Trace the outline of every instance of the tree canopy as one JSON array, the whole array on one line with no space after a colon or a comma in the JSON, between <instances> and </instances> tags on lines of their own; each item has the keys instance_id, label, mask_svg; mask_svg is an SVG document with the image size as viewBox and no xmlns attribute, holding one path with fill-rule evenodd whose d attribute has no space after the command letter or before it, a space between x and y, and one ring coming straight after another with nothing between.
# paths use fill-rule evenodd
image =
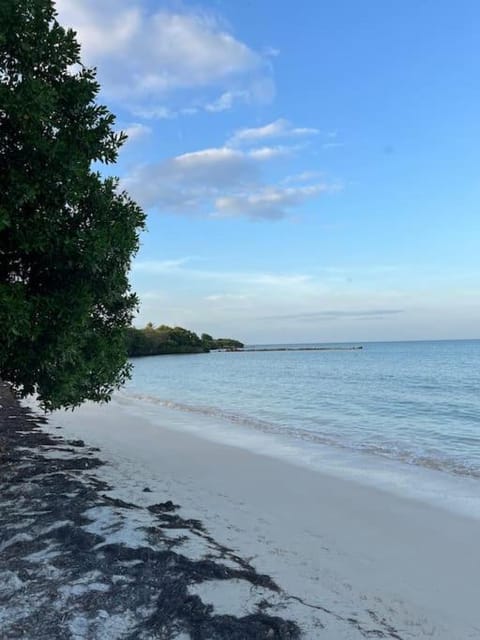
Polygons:
<instances>
[{"instance_id":1,"label":"tree canopy","mask_svg":"<svg viewBox=\"0 0 480 640\"><path fill-rule=\"evenodd\" d=\"M105 401L130 374L124 339L137 305L137 299L130 289L128 274L132 257L138 248L139 234L144 225L144 213L125 193L119 191L117 179L102 177L94 163L113 163L125 136L114 131L114 115L96 101L99 89L94 70L83 67L75 32L60 27L52 0L1 0L0 8L0 377L10 382L21 396L36 392L45 408L73 407L86 400Z\"/></svg>"}]
</instances>

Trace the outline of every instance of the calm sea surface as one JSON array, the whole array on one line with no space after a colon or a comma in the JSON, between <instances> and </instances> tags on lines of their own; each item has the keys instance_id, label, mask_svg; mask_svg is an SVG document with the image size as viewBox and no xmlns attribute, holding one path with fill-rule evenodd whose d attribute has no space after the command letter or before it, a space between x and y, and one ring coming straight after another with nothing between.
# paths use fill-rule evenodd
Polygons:
<instances>
[{"instance_id":1,"label":"calm sea surface","mask_svg":"<svg viewBox=\"0 0 480 640\"><path fill-rule=\"evenodd\" d=\"M226 353L218 352L196 355L149 357L135 360L133 379L122 394L123 399L141 403L151 413L165 409L175 412L184 422L208 431L210 424L222 425L222 432L238 443L246 437L254 448L256 435L264 452L282 445L298 458L304 457L307 462L326 450L361 455L370 467L391 460L405 466L434 469L450 476L480 479L480 341L462 341L366 343L361 350Z\"/></svg>"}]
</instances>

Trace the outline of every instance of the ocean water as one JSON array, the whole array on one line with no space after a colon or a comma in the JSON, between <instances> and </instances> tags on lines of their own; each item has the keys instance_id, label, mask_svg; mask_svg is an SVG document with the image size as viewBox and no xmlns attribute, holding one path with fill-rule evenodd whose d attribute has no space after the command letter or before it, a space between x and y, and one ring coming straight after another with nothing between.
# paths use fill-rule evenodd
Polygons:
<instances>
[{"instance_id":1,"label":"ocean water","mask_svg":"<svg viewBox=\"0 0 480 640\"><path fill-rule=\"evenodd\" d=\"M342 472L355 471L357 476L387 480L395 485L414 488L418 483L435 491L440 501L457 493L471 509L474 501L480 511L480 340L472 341L365 343L362 350L223 352L193 355L151 357L134 360L134 377L118 398L121 402L135 403L136 408L160 419L174 418L184 428L190 428L205 436L273 455L289 455L296 463L325 468L334 466Z\"/></svg>"}]
</instances>

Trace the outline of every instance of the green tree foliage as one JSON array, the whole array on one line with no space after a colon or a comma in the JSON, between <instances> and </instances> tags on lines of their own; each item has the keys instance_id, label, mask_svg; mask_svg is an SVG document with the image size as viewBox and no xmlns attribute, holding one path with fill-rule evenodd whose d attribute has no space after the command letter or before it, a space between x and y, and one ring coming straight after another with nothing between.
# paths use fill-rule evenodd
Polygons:
<instances>
[{"instance_id":1,"label":"green tree foliage","mask_svg":"<svg viewBox=\"0 0 480 640\"><path fill-rule=\"evenodd\" d=\"M205 351L216 350L220 349L233 351L234 350L243 349L244 345L242 342L229 338L220 338L214 339L210 334L203 333L201 336L201 342L204 347Z\"/></svg>"},{"instance_id":2,"label":"green tree foliage","mask_svg":"<svg viewBox=\"0 0 480 640\"><path fill-rule=\"evenodd\" d=\"M130 328L127 333L127 351L130 356L140 356L185 353L200 353L204 351L200 338L195 333L180 327L170 327L163 325L156 328L150 323L143 329Z\"/></svg>"},{"instance_id":3,"label":"green tree foliage","mask_svg":"<svg viewBox=\"0 0 480 640\"><path fill-rule=\"evenodd\" d=\"M206 351L209 351L214 348L214 338L210 335L206 333L202 333L201 336L201 341Z\"/></svg>"},{"instance_id":4,"label":"green tree foliage","mask_svg":"<svg viewBox=\"0 0 480 640\"><path fill-rule=\"evenodd\" d=\"M151 322L143 329L130 328L127 333L127 353L132 357L171 354L199 353L221 348L232 350L243 348L243 343L230 339L220 339L216 340L208 334L202 334L200 339L196 333L180 327L171 327L164 325L155 328Z\"/></svg>"},{"instance_id":5,"label":"green tree foliage","mask_svg":"<svg viewBox=\"0 0 480 640\"><path fill-rule=\"evenodd\" d=\"M93 163L113 163L126 136L114 132L114 115L95 101L99 90L94 70L83 67L74 32L59 26L52 0L0 0L0 376L11 383L21 396L37 392L44 408L73 407L86 400L107 401L114 389L121 385L129 375L124 333L130 325L138 301L129 288L128 273L132 256L138 248L138 235L144 224L144 213L125 193L119 193L116 179L104 178L92 167Z\"/></svg>"},{"instance_id":6,"label":"green tree foliage","mask_svg":"<svg viewBox=\"0 0 480 640\"><path fill-rule=\"evenodd\" d=\"M216 349L235 350L244 348L244 344L236 340L229 338L219 338L213 341L215 342L211 348Z\"/></svg>"}]
</instances>

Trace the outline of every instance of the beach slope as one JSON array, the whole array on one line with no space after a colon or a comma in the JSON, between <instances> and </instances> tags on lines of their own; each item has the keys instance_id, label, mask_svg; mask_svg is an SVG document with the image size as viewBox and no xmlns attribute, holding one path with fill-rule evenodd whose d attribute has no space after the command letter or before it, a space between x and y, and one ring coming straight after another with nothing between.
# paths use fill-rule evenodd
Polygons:
<instances>
[{"instance_id":1,"label":"beach slope","mask_svg":"<svg viewBox=\"0 0 480 640\"><path fill-rule=\"evenodd\" d=\"M241 629L238 635L194 635L185 623L181 630L185 638L258 638L295 637L297 624L304 638L342 640L369 638L468 640L480 637L480 614L478 608L480 553L478 546L480 522L429 505L232 446L221 444L131 415L117 403L102 407L87 405L73 413L55 413L42 427L43 431L74 442L80 439L101 450L98 456L107 463L85 472L96 482L105 483L104 499L111 502L83 513L83 529L97 536L99 545L121 542L138 549L145 547L145 536L152 527L150 516L157 515L162 539L173 539L173 551L192 563L216 562L232 571L228 576L213 572L181 583L189 598L196 597L215 619L248 620L257 614L276 621L264 631ZM149 559L146 555L137 577L140 581L143 566L148 573ZM123 525L118 529L118 511Z\"/></svg>"}]
</instances>

